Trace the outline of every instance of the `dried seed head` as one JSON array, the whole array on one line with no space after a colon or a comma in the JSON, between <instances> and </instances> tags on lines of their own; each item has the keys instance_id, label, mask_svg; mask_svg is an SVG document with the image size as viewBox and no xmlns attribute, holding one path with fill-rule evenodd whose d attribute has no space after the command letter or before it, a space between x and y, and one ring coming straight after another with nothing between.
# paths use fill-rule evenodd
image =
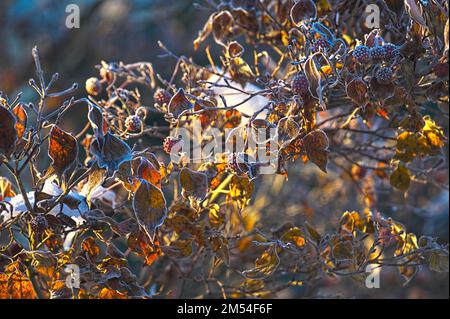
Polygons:
<instances>
[{"instance_id":1,"label":"dried seed head","mask_svg":"<svg viewBox=\"0 0 450 319\"><path fill-rule=\"evenodd\" d=\"M86 81L85 86L87 93L91 95L96 96L102 91L102 85L99 79L95 77L91 77Z\"/></svg>"}]
</instances>

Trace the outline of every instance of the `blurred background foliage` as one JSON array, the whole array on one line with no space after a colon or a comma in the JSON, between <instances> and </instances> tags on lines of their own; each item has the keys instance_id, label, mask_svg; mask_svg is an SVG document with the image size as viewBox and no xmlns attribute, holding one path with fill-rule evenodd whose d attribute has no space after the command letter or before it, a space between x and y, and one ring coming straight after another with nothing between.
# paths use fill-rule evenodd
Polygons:
<instances>
[{"instance_id":1,"label":"blurred background foliage","mask_svg":"<svg viewBox=\"0 0 450 319\"><path fill-rule=\"evenodd\" d=\"M43 67L49 77L54 72L60 72L59 89L67 88L75 82L80 85L77 96L85 96L84 83L87 78L99 74L95 68L101 60L130 62L147 61L154 63L155 71L165 78L169 78L175 64L173 60L159 58L160 50L156 42L161 39L166 46L179 55L192 56L194 52L192 43L208 16L207 12L196 9L191 0L1 0L0 8L0 90L13 97L21 91L23 101L34 101L36 97L27 80L35 74L31 50L36 44L40 49ZM297 162L289 168L289 179L279 176L262 176L262 182L258 181L252 204L247 208L260 219L263 224L275 228L282 223L290 221L297 224L307 221L316 224L321 231L336 226L341 215L345 210L361 211L364 206L357 189L347 176L334 173L324 174L311 165L304 165ZM438 236L440 243L448 243L449 233L449 193L430 185L413 185L406 196L387 185L376 185L377 210L405 224L408 230L420 234ZM448 274L432 273L425 269L418 274L409 285L403 287L401 278L395 270L382 269L380 289L368 289L349 278L337 278L327 277L317 284L312 293L305 287L292 287L280 293L278 297L295 298L312 294L317 297L370 298L449 298ZM77 131L84 127L87 110L78 108L65 117L64 126L70 131ZM81 27L77 29L66 29L66 6L72 3L79 5L81 13ZM151 105L153 92L146 88L142 93L144 103ZM208 63L203 53L198 53L194 59L202 65ZM61 105L62 101L54 100L50 105L50 109ZM160 117L148 120L161 121ZM283 211L283 221L278 217ZM0 175L5 175L1 169ZM445 180L447 176L440 176Z\"/></svg>"}]
</instances>

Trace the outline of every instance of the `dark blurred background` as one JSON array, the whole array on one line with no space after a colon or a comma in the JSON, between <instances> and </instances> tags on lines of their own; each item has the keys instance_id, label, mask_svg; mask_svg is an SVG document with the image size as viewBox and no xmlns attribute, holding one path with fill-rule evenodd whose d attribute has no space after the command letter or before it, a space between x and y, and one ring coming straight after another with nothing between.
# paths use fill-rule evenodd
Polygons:
<instances>
[{"instance_id":1,"label":"dark blurred background","mask_svg":"<svg viewBox=\"0 0 450 319\"><path fill-rule=\"evenodd\" d=\"M184 0L31 0L1 0L0 5L0 90L13 97L19 92L23 92L23 101L35 101L36 95L28 85L28 79L35 76L31 50L35 44L39 47L43 66L48 79L54 71L61 74L56 88L64 89L76 82L81 84L76 96L85 96L84 83L87 78L99 74L95 68L101 60L130 62L147 61L154 63L156 72L167 78L173 69L174 61L157 57L162 53L157 44L161 39L171 50L180 55L190 56L194 54L192 42L210 14L195 8L192 1ZM282 176L264 176L256 190L255 201L248 209L257 212L267 227L275 227L280 225L279 213L284 211L283 222L290 221L298 223L308 220L317 225L320 231L336 226L342 212L346 210L361 210L362 206L358 198L356 189L346 177L332 171L327 175L320 173L311 165L305 165L298 162L290 166L288 182ZM413 185L407 198L397 192L393 192L389 185L381 184L376 187L378 199L377 209L405 224L408 230L416 233L437 236L441 242L448 243L448 192L440 190L431 185ZM386 269L381 272L381 289L368 289L350 279L326 278L318 284L316 297L400 298L449 298L448 274L431 273L427 270L421 271L408 286L403 287L401 279L397 272ZM81 21L80 29L69 29L65 27L66 6L73 3L80 6ZM85 123L86 109L76 109L67 117L65 125L69 130L78 131ZM302 287L281 292L280 297L302 297ZM150 103L153 92L141 91L145 103ZM203 55L196 55L196 62L207 63ZM49 107L57 107L63 101L53 101Z\"/></svg>"}]
</instances>

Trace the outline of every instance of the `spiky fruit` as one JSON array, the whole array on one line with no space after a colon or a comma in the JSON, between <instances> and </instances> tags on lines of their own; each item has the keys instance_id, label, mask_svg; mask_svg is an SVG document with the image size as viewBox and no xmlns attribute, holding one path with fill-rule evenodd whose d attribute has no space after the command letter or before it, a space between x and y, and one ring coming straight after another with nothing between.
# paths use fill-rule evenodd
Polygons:
<instances>
[{"instance_id":1,"label":"spiky fruit","mask_svg":"<svg viewBox=\"0 0 450 319\"><path fill-rule=\"evenodd\" d=\"M309 83L306 77L303 73L297 73L293 78L291 82L291 88L293 93L299 95L304 95L308 93L309 91Z\"/></svg>"},{"instance_id":2,"label":"spiky fruit","mask_svg":"<svg viewBox=\"0 0 450 319\"><path fill-rule=\"evenodd\" d=\"M371 48L370 49L370 56L372 60L376 61L380 61L384 59L385 57L385 50L383 46L375 46Z\"/></svg>"},{"instance_id":3,"label":"spiky fruit","mask_svg":"<svg viewBox=\"0 0 450 319\"><path fill-rule=\"evenodd\" d=\"M319 38L313 42L313 46L312 46L314 51L319 51L321 49L325 50L329 50L330 48L330 44L323 38Z\"/></svg>"},{"instance_id":4,"label":"spiky fruit","mask_svg":"<svg viewBox=\"0 0 450 319\"><path fill-rule=\"evenodd\" d=\"M102 85L99 79L95 77L91 77L86 81L85 86L87 93L91 95L96 96L102 91Z\"/></svg>"},{"instance_id":5,"label":"spiky fruit","mask_svg":"<svg viewBox=\"0 0 450 319\"><path fill-rule=\"evenodd\" d=\"M154 101L155 103L160 105L161 106L165 104L167 104L168 105L172 96L168 91L162 88L159 88L155 91L154 96Z\"/></svg>"},{"instance_id":6,"label":"spiky fruit","mask_svg":"<svg viewBox=\"0 0 450 319\"><path fill-rule=\"evenodd\" d=\"M356 60L358 62L362 64L370 62L370 50L367 46L363 45L359 45L357 46L356 46L353 52L353 56Z\"/></svg>"},{"instance_id":7,"label":"spiky fruit","mask_svg":"<svg viewBox=\"0 0 450 319\"><path fill-rule=\"evenodd\" d=\"M142 123L141 119L137 116L136 115L132 115L132 116L127 117L125 121L125 125L127 130L133 132L138 131L141 129Z\"/></svg>"},{"instance_id":8,"label":"spiky fruit","mask_svg":"<svg viewBox=\"0 0 450 319\"><path fill-rule=\"evenodd\" d=\"M393 71L391 67L386 66L382 66L376 71L375 76L376 79L379 84L388 84L392 82L393 75Z\"/></svg>"},{"instance_id":9,"label":"spiky fruit","mask_svg":"<svg viewBox=\"0 0 450 319\"><path fill-rule=\"evenodd\" d=\"M32 230L35 234L42 234L48 227L48 223L46 218L42 215L36 215L30 222L30 226Z\"/></svg>"},{"instance_id":10,"label":"spiky fruit","mask_svg":"<svg viewBox=\"0 0 450 319\"><path fill-rule=\"evenodd\" d=\"M387 43L383 45L384 51L384 59L387 60L391 60L395 58L399 55L399 51L398 46L395 45L391 43Z\"/></svg>"},{"instance_id":11,"label":"spiky fruit","mask_svg":"<svg viewBox=\"0 0 450 319\"><path fill-rule=\"evenodd\" d=\"M166 137L163 143L163 151L168 154L170 154L172 150L173 147L180 142L181 142L181 139L178 137L177 137L170 136Z\"/></svg>"}]
</instances>

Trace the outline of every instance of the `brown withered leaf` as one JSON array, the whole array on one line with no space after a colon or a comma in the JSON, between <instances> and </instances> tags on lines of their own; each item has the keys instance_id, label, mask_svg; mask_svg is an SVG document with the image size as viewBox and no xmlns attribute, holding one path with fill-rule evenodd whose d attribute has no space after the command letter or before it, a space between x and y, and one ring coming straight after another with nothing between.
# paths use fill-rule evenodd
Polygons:
<instances>
[{"instance_id":1,"label":"brown withered leaf","mask_svg":"<svg viewBox=\"0 0 450 319\"><path fill-rule=\"evenodd\" d=\"M11 111L0 105L0 155L4 155L8 158L15 148L16 142L18 138L18 135L16 127L16 118Z\"/></svg>"},{"instance_id":2,"label":"brown withered leaf","mask_svg":"<svg viewBox=\"0 0 450 319\"><path fill-rule=\"evenodd\" d=\"M162 191L152 184L142 179L140 185L134 195L132 204L135 217L139 224L151 235L153 235L156 229L161 226L165 219L167 214L166 200Z\"/></svg>"},{"instance_id":3,"label":"brown withered leaf","mask_svg":"<svg viewBox=\"0 0 450 319\"><path fill-rule=\"evenodd\" d=\"M212 22L212 32L216 43L224 45L225 40L230 36L232 32L232 28L234 21L233 17L229 11L225 10L226 11L221 11L213 17Z\"/></svg>"},{"instance_id":4,"label":"brown withered leaf","mask_svg":"<svg viewBox=\"0 0 450 319\"><path fill-rule=\"evenodd\" d=\"M305 75L308 81L310 94L315 98L319 100L322 108L326 110L326 106L323 99L323 83L322 85L323 76L316 64L316 60L322 60L326 61L326 60L321 52L316 52L308 58L309 59L305 62L304 69Z\"/></svg>"},{"instance_id":5,"label":"brown withered leaf","mask_svg":"<svg viewBox=\"0 0 450 319\"><path fill-rule=\"evenodd\" d=\"M36 294L34 290L31 281L19 270L19 266L16 262L6 266L5 273L0 273L0 299L32 299L36 298Z\"/></svg>"},{"instance_id":6,"label":"brown withered leaf","mask_svg":"<svg viewBox=\"0 0 450 319\"><path fill-rule=\"evenodd\" d=\"M17 121L15 126L17 131L18 139L20 140L25 132L27 123L27 114L24 105L20 102L12 111L16 117Z\"/></svg>"},{"instance_id":7,"label":"brown withered leaf","mask_svg":"<svg viewBox=\"0 0 450 319\"><path fill-rule=\"evenodd\" d=\"M183 112L193 108L192 104L186 96L184 91L181 87L177 92L171 99L168 106L168 112L172 114L175 119L178 119Z\"/></svg>"},{"instance_id":8,"label":"brown withered leaf","mask_svg":"<svg viewBox=\"0 0 450 319\"><path fill-rule=\"evenodd\" d=\"M94 260L99 256L100 252L100 248L96 241L97 240L93 237L91 236L86 238L85 238L82 243L82 250L86 253L87 253L89 257L93 260Z\"/></svg>"},{"instance_id":9,"label":"brown withered leaf","mask_svg":"<svg viewBox=\"0 0 450 319\"><path fill-rule=\"evenodd\" d=\"M428 28L426 22L425 18L423 16L423 11L419 4L414 0L404 0L404 2L406 10L413 21L419 24L425 28Z\"/></svg>"},{"instance_id":10,"label":"brown withered leaf","mask_svg":"<svg viewBox=\"0 0 450 319\"><path fill-rule=\"evenodd\" d=\"M139 231L132 233L128 236L127 243L129 248L138 255L144 257L144 265L150 266L158 257L162 255L162 251L159 242L155 239L154 243L150 243L148 239L142 231Z\"/></svg>"},{"instance_id":11,"label":"brown withered leaf","mask_svg":"<svg viewBox=\"0 0 450 319\"><path fill-rule=\"evenodd\" d=\"M66 132L55 125L50 131L49 146L48 154L52 161L52 165L55 170L57 174L61 175L77 160L78 150L78 145L76 139L71 134Z\"/></svg>"},{"instance_id":12,"label":"brown withered leaf","mask_svg":"<svg viewBox=\"0 0 450 319\"><path fill-rule=\"evenodd\" d=\"M262 279L266 278L270 276L275 272L278 267L280 260L277 251L276 245L272 245L264 251L262 255L255 261L255 268L241 272L246 278L253 279Z\"/></svg>"},{"instance_id":13,"label":"brown withered leaf","mask_svg":"<svg viewBox=\"0 0 450 319\"><path fill-rule=\"evenodd\" d=\"M382 102L394 96L395 90L395 85L391 83L387 84L381 84L373 77L370 81L370 88L374 96Z\"/></svg>"},{"instance_id":14,"label":"brown withered leaf","mask_svg":"<svg viewBox=\"0 0 450 319\"><path fill-rule=\"evenodd\" d=\"M201 172L197 172L185 167L181 169L179 176L180 184L182 188L182 196L187 198L191 197L199 201L203 200L206 196L208 189L208 179L206 174Z\"/></svg>"},{"instance_id":15,"label":"brown withered leaf","mask_svg":"<svg viewBox=\"0 0 450 319\"><path fill-rule=\"evenodd\" d=\"M230 64L229 72L232 79L239 83L243 86L245 83L253 80L255 76L252 70L249 65L245 61L245 60L240 57L235 58L231 59Z\"/></svg>"},{"instance_id":16,"label":"brown withered leaf","mask_svg":"<svg viewBox=\"0 0 450 319\"><path fill-rule=\"evenodd\" d=\"M132 166L134 174L140 178L143 179L161 189L161 181L162 177L160 172L147 158L141 157L136 158L138 159L133 160Z\"/></svg>"},{"instance_id":17,"label":"brown withered leaf","mask_svg":"<svg viewBox=\"0 0 450 319\"><path fill-rule=\"evenodd\" d=\"M300 26L302 21L305 20L311 19L312 20L316 19L317 15L317 9L315 3L311 0L299 0L298 2L293 5L290 12L290 16L293 23L295 25L298 27Z\"/></svg>"},{"instance_id":18,"label":"brown withered leaf","mask_svg":"<svg viewBox=\"0 0 450 319\"><path fill-rule=\"evenodd\" d=\"M241 209L247 205L252 195L254 188L253 182L246 176L240 176L234 175L231 180L229 186L230 191L229 195L232 201L236 201L238 205Z\"/></svg>"},{"instance_id":19,"label":"brown withered leaf","mask_svg":"<svg viewBox=\"0 0 450 319\"><path fill-rule=\"evenodd\" d=\"M318 166L323 172L327 173L328 153L329 141L326 133L319 129L307 134L303 139L303 145L309 160Z\"/></svg>"},{"instance_id":20,"label":"brown withered leaf","mask_svg":"<svg viewBox=\"0 0 450 319\"><path fill-rule=\"evenodd\" d=\"M244 48L237 42L235 41L233 41L229 43L227 49L227 53L230 58L236 58L241 57L244 52Z\"/></svg>"},{"instance_id":21,"label":"brown withered leaf","mask_svg":"<svg viewBox=\"0 0 450 319\"><path fill-rule=\"evenodd\" d=\"M360 78L355 78L346 85L346 92L348 97L350 97L353 101L355 103L359 106L364 107L368 102L368 88L365 82Z\"/></svg>"}]
</instances>

